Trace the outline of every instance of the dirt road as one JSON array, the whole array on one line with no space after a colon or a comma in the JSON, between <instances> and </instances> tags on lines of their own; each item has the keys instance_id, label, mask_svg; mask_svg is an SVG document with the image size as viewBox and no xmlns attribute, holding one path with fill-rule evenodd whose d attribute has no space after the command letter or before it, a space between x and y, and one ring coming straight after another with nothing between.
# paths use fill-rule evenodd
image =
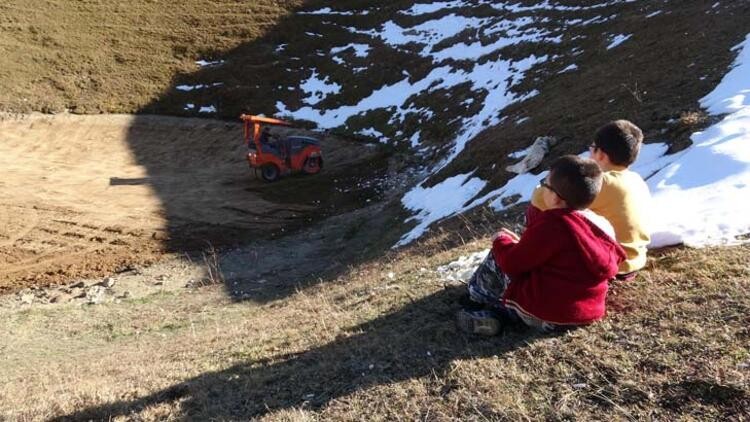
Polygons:
<instances>
[{"instance_id":1,"label":"dirt road","mask_svg":"<svg viewBox=\"0 0 750 422\"><path fill-rule=\"evenodd\" d=\"M0 291L9 291L23 286L52 284L75 277L100 275L135 264L154 261L165 253L195 249L210 243L216 246L247 241L290 231L315 220L356 206L377 192L356 190L362 173L374 174L385 169L378 157L383 152L371 146L329 138L323 140L327 166L321 175L310 177L291 177L275 184L266 184L254 179L244 162L241 125L218 121L147 116L109 115L104 116L32 115L17 117L0 117Z\"/></svg>"}]
</instances>

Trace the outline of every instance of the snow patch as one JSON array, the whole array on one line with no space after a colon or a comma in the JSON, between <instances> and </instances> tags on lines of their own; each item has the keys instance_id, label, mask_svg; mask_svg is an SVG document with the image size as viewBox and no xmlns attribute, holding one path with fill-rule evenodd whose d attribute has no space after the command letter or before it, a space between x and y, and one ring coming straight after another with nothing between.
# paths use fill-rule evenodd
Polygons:
<instances>
[{"instance_id":1,"label":"snow patch","mask_svg":"<svg viewBox=\"0 0 750 422\"><path fill-rule=\"evenodd\" d=\"M563 69L559 72L557 73L564 73L577 70L578 68L579 67L575 64L572 64Z\"/></svg>"},{"instance_id":2,"label":"snow patch","mask_svg":"<svg viewBox=\"0 0 750 422\"><path fill-rule=\"evenodd\" d=\"M420 185L406 194L402 200L403 205L408 209L418 213L405 221L417 221L418 225L404 235L394 247L403 246L416 239L426 232L429 225L436 221L464 211L464 204L477 194L487 183L476 177L471 177L471 173L453 176L432 187L424 187Z\"/></svg>"},{"instance_id":3,"label":"snow patch","mask_svg":"<svg viewBox=\"0 0 750 422\"><path fill-rule=\"evenodd\" d=\"M354 55L357 57L363 57L361 58L367 57L368 53L372 46L365 44L349 43L348 45L340 47L336 47L331 49L331 54L335 55L350 49L354 49Z\"/></svg>"},{"instance_id":4,"label":"snow patch","mask_svg":"<svg viewBox=\"0 0 750 422\"><path fill-rule=\"evenodd\" d=\"M624 35L626 34L618 34L610 38L611 39L610 43L607 47L607 50L610 50L618 46L632 37L632 34Z\"/></svg>"},{"instance_id":5,"label":"snow patch","mask_svg":"<svg viewBox=\"0 0 750 422\"><path fill-rule=\"evenodd\" d=\"M709 113L717 115L735 112L750 106L750 65L750 36L749 34L743 42L732 48L733 51L739 50L738 56L733 64L731 69L724 77L717 87L710 93L701 99L701 104Z\"/></svg>"},{"instance_id":6,"label":"snow patch","mask_svg":"<svg viewBox=\"0 0 750 422\"><path fill-rule=\"evenodd\" d=\"M199 60L194 62L200 67L215 66L220 65L224 63L226 61L222 60L209 61L205 60Z\"/></svg>"},{"instance_id":7,"label":"snow patch","mask_svg":"<svg viewBox=\"0 0 750 422\"><path fill-rule=\"evenodd\" d=\"M328 95L340 93L341 85L329 82L328 76L321 79L314 68L311 76L300 84L300 89L308 95L303 100L306 104L314 105L325 99Z\"/></svg>"},{"instance_id":8,"label":"snow patch","mask_svg":"<svg viewBox=\"0 0 750 422\"><path fill-rule=\"evenodd\" d=\"M750 201L745 200L750 194L750 102L747 97L750 90L750 80L746 75L750 74L750 33L744 42L734 48L740 50L732 68L715 89L701 100L701 104L713 114L731 113L718 123L692 136L693 145L681 153L679 157L648 180L653 197L654 208L657 212L654 218L654 232L651 246L656 247L679 243L696 246L734 244L744 242L737 237L750 233Z\"/></svg>"},{"instance_id":9,"label":"snow patch","mask_svg":"<svg viewBox=\"0 0 750 422\"><path fill-rule=\"evenodd\" d=\"M456 1L450 1L427 3L421 3L413 5L411 8L399 12L400 14L414 16L432 13L445 9L463 7L467 6L466 2L460 0Z\"/></svg>"},{"instance_id":10,"label":"snow patch","mask_svg":"<svg viewBox=\"0 0 750 422\"><path fill-rule=\"evenodd\" d=\"M180 91L190 92L190 91L208 88L214 87L221 86L224 84L220 82L216 82L218 83L208 84L186 85L178 85L174 88Z\"/></svg>"}]
</instances>

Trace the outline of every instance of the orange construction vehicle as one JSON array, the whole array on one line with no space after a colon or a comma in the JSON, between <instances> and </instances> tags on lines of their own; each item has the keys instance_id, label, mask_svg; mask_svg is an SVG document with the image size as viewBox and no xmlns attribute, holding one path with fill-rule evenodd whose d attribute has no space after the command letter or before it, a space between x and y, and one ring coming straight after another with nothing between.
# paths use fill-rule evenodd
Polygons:
<instances>
[{"instance_id":1,"label":"orange construction vehicle","mask_svg":"<svg viewBox=\"0 0 750 422\"><path fill-rule=\"evenodd\" d=\"M292 173L316 174L322 169L323 159L319 140L311 137L301 136L289 136L282 138L271 134L267 125L286 126L291 126L290 123L277 119L244 114L240 116L244 123L244 142L247 147L247 160L257 177L259 169L263 180L271 182L276 180L280 177Z\"/></svg>"}]
</instances>

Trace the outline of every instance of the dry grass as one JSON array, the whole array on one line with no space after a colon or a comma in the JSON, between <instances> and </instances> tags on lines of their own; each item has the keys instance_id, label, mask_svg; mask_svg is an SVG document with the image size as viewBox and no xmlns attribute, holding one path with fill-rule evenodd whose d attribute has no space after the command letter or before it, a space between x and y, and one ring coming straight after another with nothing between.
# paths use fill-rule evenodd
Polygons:
<instances>
[{"instance_id":1,"label":"dry grass","mask_svg":"<svg viewBox=\"0 0 750 422\"><path fill-rule=\"evenodd\" d=\"M125 3L97 0L73 2L64 0L8 0L0 5L0 110L56 112L68 109L78 113L135 112L151 102L172 85L174 75L198 70L194 60L212 59L222 52L262 36L283 16L301 1L289 0L265 0L246 2L227 0L187 1L177 3L165 0L136 0Z\"/></svg>"},{"instance_id":2,"label":"dry grass","mask_svg":"<svg viewBox=\"0 0 750 422\"><path fill-rule=\"evenodd\" d=\"M268 420L362 420L422 419L427 420L558 420L715 419L746 420L750 406L748 332L750 304L749 246L703 250L673 249L653 255L647 270L633 282L613 286L608 320L594 326L551 338L515 328L489 341L457 334L451 320L461 288L443 285L431 269L484 245L475 241L454 250L439 250L434 244L350 269L345 275L302 290L285 299L263 305L229 301L218 286L97 307L55 307L2 311L0 334L4 339L0 391L0 416L12 420L159 419L234 420L255 417Z\"/></svg>"}]
</instances>

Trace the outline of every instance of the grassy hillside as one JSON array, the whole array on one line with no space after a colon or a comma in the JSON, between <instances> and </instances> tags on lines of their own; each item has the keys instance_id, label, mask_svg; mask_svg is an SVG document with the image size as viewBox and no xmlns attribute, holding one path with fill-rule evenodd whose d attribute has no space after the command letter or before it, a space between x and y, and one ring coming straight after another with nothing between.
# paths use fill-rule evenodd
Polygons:
<instances>
[{"instance_id":1,"label":"grassy hillside","mask_svg":"<svg viewBox=\"0 0 750 422\"><path fill-rule=\"evenodd\" d=\"M134 113L234 119L241 111L294 113L307 109L332 121L333 131L383 138L392 144L382 148L346 140L325 143L335 164L315 178L290 178L272 185L249 184L238 125L207 120L135 116L129 124L90 129L82 116L56 116L69 125L37 124L21 119L26 137L4 134L6 172L30 177L2 180L20 198L1 204L0 220L12 230L1 238L6 256L39 259L42 254L100 266L94 271L74 274L111 275L51 289L28 288L0 298L0 420L747 420L750 413L750 246L655 251L635 281L612 284L605 321L559 335L545 336L513 326L491 339L464 336L452 322L465 286L442 279L436 267L488 246L488 234L502 224L520 223L523 204L498 215L480 207L446 222L408 249L391 250L406 217L397 200L423 167L447 157L456 139L466 135L466 148L429 183L472 170L495 188L507 180L508 155L548 132L564 139L549 156L582 151L596 127L613 118L631 118L646 130L649 140L667 141L678 151L708 120L696 102L720 80L734 56L730 49L747 33L748 2L684 1L457 1L420 4L414 1L196 0L185 1L7 0L0 3L0 112ZM134 214L129 222L136 233L181 255L151 267L106 265L105 249L83 246L73 256L54 248L122 241L123 225L99 224L64 203L49 211L48 203L68 196L103 219L123 219L93 199ZM233 248L220 255L183 255L183 232L190 241L215 240L232 223L267 227L273 242L255 232L227 230ZM467 23L451 34L441 33L445 19ZM144 231L144 216L159 220L160 233ZM365 101L382 89L398 103ZM126 195L148 190L146 207ZM473 59L468 53L497 45L496 49ZM53 267L30 275L66 275ZM142 243L132 243L132 253L147 256ZM165 121L188 121L157 131ZM264 208L246 201L259 194ZM608 49L619 35L628 41ZM343 117L322 113L335 108ZM58 219L58 211L77 219ZM228 202L230 190L240 205ZM42 199L29 191L49 192Z\"/></svg>"},{"instance_id":2,"label":"grassy hillside","mask_svg":"<svg viewBox=\"0 0 750 422\"><path fill-rule=\"evenodd\" d=\"M221 286L187 289L180 287L180 278L167 275L149 294L99 306L69 304L0 309L0 336L4 338L0 368L0 418L11 420L248 420L363 420L465 420L746 420L750 408L749 335L750 289L746 247L701 250L675 249L652 255L647 268L634 282L614 284L609 297L609 315L605 322L557 336L542 336L516 327L493 339L466 337L454 328L453 317L462 286L442 281L434 268L487 245L488 238L453 249L438 241L422 245L422 249L391 255L386 259L354 267L337 277L321 279L316 286L301 287L289 297L263 304L229 299Z\"/></svg>"},{"instance_id":3,"label":"grassy hillside","mask_svg":"<svg viewBox=\"0 0 750 422\"><path fill-rule=\"evenodd\" d=\"M175 73L196 71L195 60L210 60L224 51L264 35L282 17L302 1L288 0L261 0L249 2L226 0L197 1L137 0L123 3L103 0L71 1L61 0L11 0L0 3L0 111L26 112L30 111L59 112L68 109L76 113L134 113L157 98L172 84Z\"/></svg>"},{"instance_id":4,"label":"grassy hillside","mask_svg":"<svg viewBox=\"0 0 750 422\"><path fill-rule=\"evenodd\" d=\"M293 113L307 107L319 111L362 106L358 112L331 128L351 134L376 133L405 149L418 141L419 156L429 163L446 156L458 137L471 141L457 158L429 181L434 184L451 175L477 170L477 176L490 181L484 191L495 189L507 180L509 173L497 170L514 161L506 155L530 144L535 137L550 133L565 139L549 156L582 151L596 127L613 118L630 118L646 131L647 139L670 142L676 151L687 146L689 134L706 125L697 100L717 84L734 57L730 49L743 38L750 6L745 2L718 3L702 0L679 2L497 2L490 4L468 2L438 3L439 7L412 1L387 2L260 1L214 0L181 2L179 7L168 1L138 1L118 5L110 2L12 1L0 6L0 110L93 113L150 113L235 119L240 112ZM526 70L483 86L470 83L477 69L497 61L514 68L530 58L539 61ZM358 104L376 91L405 81L416 91L397 104ZM493 111L491 93L507 83L508 96L525 99ZM325 81L340 87L336 93L308 92L310 81ZM439 35L448 21L469 26ZM446 83L444 78L466 72L464 83ZM429 76L438 67L451 71L442 77ZM616 48L609 48L618 35L628 39ZM473 49L487 50L476 57L461 55ZM215 61L215 65L199 66L197 60ZM324 118L311 118L312 124L325 125ZM502 67L489 71L502 75Z\"/></svg>"}]
</instances>

